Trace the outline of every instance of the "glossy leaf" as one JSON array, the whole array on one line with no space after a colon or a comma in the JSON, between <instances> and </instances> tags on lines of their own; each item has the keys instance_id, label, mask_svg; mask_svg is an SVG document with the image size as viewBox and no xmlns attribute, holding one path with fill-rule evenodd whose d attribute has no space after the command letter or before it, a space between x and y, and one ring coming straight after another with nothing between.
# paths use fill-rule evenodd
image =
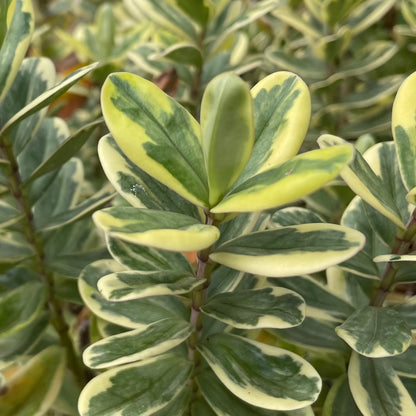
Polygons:
<instances>
[{"instance_id":1,"label":"glossy leaf","mask_svg":"<svg viewBox=\"0 0 416 416\"><path fill-rule=\"evenodd\" d=\"M416 129L415 114L416 108L413 99L413 93L416 88L416 73L413 73L403 82L397 94L393 104L392 117L392 129L398 156L399 166L403 181L408 191L416 187L416 149Z\"/></svg>"},{"instance_id":2,"label":"glossy leaf","mask_svg":"<svg viewBox=\"0 0 416 416\"><path fill-rule=\"evenodd\" d=\"M279 288L264 288L255 290L240 290L236 292L221 293L208 300L208 301L201 309L204 313L237 328L244 329L267 328L285 328L298 325L303 321L305 310L305 304L301 296L290 290Z\"/></svg>"},{"instance_id":3,"label":"glossy leaf","mask_svg":"<svg viewBox=\"0 0 416 416\"><path fill-rule=\"evenodd\" d=\"M191 371L191 363L181 356L172 354L166 354L136 363L117 367L99 375L90 381L81 393L78 404L78 409L81 416L114 416L123 414L130 414L155 415L179 395L187 382Z\"/></svg>"},{"instance_id":4,"label":"glossy leaf","mask_svg":"<svg viewBox=\"0 0 416 416\"><path fill-rule=\"evenodd\" d=\"M106 299L114 301L121 301L152 296L170 295L187 293L199 286L205 283L206 279L196 279L192 273L175 270L159 270L161 271L148 272L128 271L115 273L105 276L99 280L97 285L100 292Z\"/></svg>"},{"instance_id":5,"label":"glossy leaf","mask_svg":"<svg viewBox=\"0 0 416 416\"><path fill-rule=\"evenodd\" d=\"M220 246L210 256L213 261L241 271L272 277L283 277L292 276L319 271L345 260L358 252L364 244L364 236L358 232L345 227L329 224L303 224L296 226L279 228L250 234L239 237Z\"/></svg>"},{"instance_id":6,"label":"glossy leaf","mask_svg":"<svg viewBox=\"0 0 416 416\"><path fill-rule=\"evenodd\" d=\"M146 172L196 205L207 207L208 203L208 189L200 138L200 128L195 119L182 107L152 83L134 74L122 73L114 73L108 77L102 88L102 109L105 120L110 131L123 153L129 156L130 160Z\"/></svg>"},{"instance_id":7,"label":"glossy leaf","mask_svg":"<svg viewBox=\"0 0 416 416\"><path fill-rule=\"evenodd\" d=\"M149 325L144 328L126 332L106 338L91 345L84 351L83 356L84 363L91 368L104 368L149 358L166 352L175 347L187 339L191 333L191 328L189 323L183 320L173 319L165 319Z\"/></svg>"},{"instance_id":8,"label":"glossy leaf","mask_svg":"<svg viewBox=\"0 0 416 416\"><path fill-rule=\"evenodd\" d=\"M253 108L251 96L247 84L234 74L226 73L215 78L209 83L204 93L201 105L201 125L202 143L208 178L209 192L209 202L210 206L216 205L235 182L245 166L250 157L254 142Z\"/></svg>"},{"instance_id":9,"label":"glossy leaf","mask_svg":"<svg viewBox=\"0 0 416 416\"><path fill-rule=\"evenodd\" d=\"M112 237L119 238L129 242L161 249L175 251L199 251L212 245L219 238L219 231L216 227L202 224L197 220L191 217L176 213L164 211L138 209L133 207L113 207L96 212L93 216L95 223L108 234Z\"/></svg>"},{"instance_id":10,"label":"glossy leaf","mask_svg":"<svg viewBox=\"0 0 416 416\"><path fill-rule=\"evenodd\" d=\"M129 160L122 152L111 135L106 135L99 141L98 148L98 152L103 169L108 179L120 195L128 201L133 207L171 211L180 213L200 219L201 215L196 207L166 186L154 179Z\"/></svg>"},{"instance_id":11,"label":"glossy leaf","mask_svg":"<svg viewBox=\"0 0 416 416\"><path fill-rule=\"evenodd\" d=\"M342 170L341 175L350 188L365 201L400 227L404 228L403 220L401 218L400 213L392 197L386 190L381 180L373 171L359 152L355 152L355 157L352 163L347 167ZM322 147L345 145L345 141L335 136L327 135L323 135L318 140L319 145Z\"/></svg>"},{"instance_id":12,"label":"glossy leaf","mask_svg":"<svg viewBox=\"0 0 416 416\"><path fill-rule=\"evenodd\" d=\"M31 0L17 0L13 2L2 3L1 17L2 23L7 24L7 30L1 44L0 55L0 101L4 98L14 79L29 46L34 26L34 14Z\"/></svg>"},{"instance_id":13,"label":"glossy leaf","mask_svg":"<svg viewBox=\"0 0 416 416\"><path fill-rule=\"evenodd\" d=\"M398 312L388 308L381 308L368 306L355 312L341 325L336 328L336 333L356 351L365 356L375 358L391 356L403 353L409 346L412 338L410 330L405 321Z\"/></svg>"},{"instance_id":14,"label":"glossy leaf","mask_svg":"<svg viewBox=\"0 0 416 416\"><path fill-rule=\"evenodd\" d=\"M210 337L198 346L198 348L216 375L233 394L252 405L272 410L292 410L307 406L315 401L321 389L321 380L318 374L311 365L295 354L285 350L245 339L238 336L226 334L217 334Z\"/></svg>"},{"instance_id":15,"label":"glossy leaf","mask_svg":"<svg viewBox=\"0 0 416 416\"><path fill-rule=\"evenodd\" d=\"M65 354L62 348L53 346L45 349L30 360L22 367L15 372L6 382L3 388L5 392L0 395L0 414L6 416L41 416L45 414L54 401L59 392L64 375L65 365Z\"/></svg>"},{"instance_id":16,"label":"glossy leaf","mask_svg":"<svg viewBox=\"0 0 416 416\"><path fill-rule=\"evenodd\" d=\"M348 371L349 383L351 391L357 406L364 416L412 416L416 411L416 407L411 397L398 377L393 370L387 359L374 359L368 358L353 352Z\"/></svg>"}]
</instances>

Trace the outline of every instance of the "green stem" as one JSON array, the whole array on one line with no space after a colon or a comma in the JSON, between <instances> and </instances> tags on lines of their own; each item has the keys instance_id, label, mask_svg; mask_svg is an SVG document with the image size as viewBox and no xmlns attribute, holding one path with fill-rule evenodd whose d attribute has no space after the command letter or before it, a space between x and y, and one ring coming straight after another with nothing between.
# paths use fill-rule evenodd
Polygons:
<instances>
[{"instance_id":1,"label":"green stem","mask_svg":"<svg viewBox=\"0 0 416 416\"><path fill-rule=\"evenodd\" d=\"M59 337L61 345L65 348L68 366L75 376L81 386L85 385L87 380L85 368L75 350L74 345L68 331L69 327L65 320L62 306L55 293L55 285L53 274L48 268L45 260L44 243L41 234L37 232L33 216L32 209L27 192L20 176L18 164L13 152L11 143L9 137L3 136L0 139L0 152L9 163L9 175L8 175L10 190L22 214L22 224L23 232L28 242L33 247L34 255L33 259L35 269L43 281L47 291L47 305L51 315L50 322L54 327Z\"/></svg>"},{"instance_id":2,"label":"green stem","mask_svg":"<svg viewBox=\"0 0 416 416\"><path fill-rule=\"evenodd\" d=\"M386 297L394 285L397 271L393 262L389 262L386 267L380 280L380 284L373 293L370 301L370 305L375 306L382 306ZM392 250L391 254L396 255L404 255L409 253L412 249L413 238L416 234L416 208L413 212L411 217L402 236L396 236L396 240Z\"/></svg>"}]
</instances>

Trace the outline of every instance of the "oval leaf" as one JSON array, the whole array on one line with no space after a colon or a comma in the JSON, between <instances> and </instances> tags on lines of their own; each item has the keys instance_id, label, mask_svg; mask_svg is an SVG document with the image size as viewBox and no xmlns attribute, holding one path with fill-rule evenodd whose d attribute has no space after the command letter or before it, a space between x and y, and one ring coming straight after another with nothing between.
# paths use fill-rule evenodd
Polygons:
<instances>
[{"instance_id":1,"label":"oval leaf","mask_svg":"<svg viewBox=\"0 0 416 416\"><path fill-rule=\"evenodd\" d=\"M103 229L106 233L113 237L137 244L144 245L161 249L175 251L198 251L206 248L212 245L219 237L219 231L216 227L202 224L194 218L184 215L172 212L142 209L138 209L133 207L113 207L96 212L93 216L96 225Z\"/></svg>"},{"instance_id":2,"label":"oval leaf","mask_svg":"<svg viewBox=\"0 0 416 416\"><path fill-rule=\"evenodd\" d=\"M218 247L209 257L214 261L237 270L270 277L284 277L310 273L325 269L347 259L357 253L363 246L365 238L361 233L346 227L330 224L323 224L315 223L281 228L249 234L234 239Z\"/></svg>"},{"instance_id":3,"label":"oval leaf","mask_svg":"<svg viewBox=\"0 0 416 416\"><path fill-rule=\"evenodd\" d=\"M321 380L318 374L311 365L300 357L293 353L282 349L228 334L216 334L204 341L198 348L216 375L233 394L252 405L272 410L292 410L307 406L315 401L321 389Z\"/></svg>"},{"instance_id":4,"label":"oval leaf","mask_svg":"<svg viewBox=\"0 0 416 416\"><path fill-rule=\"evenodd\" d=\"M409 347L412 337L411 331L406 322L397 311L387 308L381 308L368 306L357 311L353 314L341 325L336 328L337 334L357 352L365 356L374 358L391 356L403 353Z\"/></svg>"}]
</instances>

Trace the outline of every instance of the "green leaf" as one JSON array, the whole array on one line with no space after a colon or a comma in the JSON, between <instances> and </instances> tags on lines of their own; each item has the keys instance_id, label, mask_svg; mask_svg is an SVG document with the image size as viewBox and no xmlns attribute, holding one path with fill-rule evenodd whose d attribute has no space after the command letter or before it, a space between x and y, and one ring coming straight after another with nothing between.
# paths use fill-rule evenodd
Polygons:
<instances>
[{"instance_id":1,"label":"green leaf","mask_svg":"<svg viewBox=\"0 0 416 416\"><path fill-rule=\"evenodd\" d=\"M284 277L315 272L336 264L347 259L359 251L364 244L364 236L358 232L345 227L331 224L321 224L304 224L290 227L286 227L244 235L228 242L215 249L210 258L214 261L232 268L249 273L258 274L270 277Z\"/></svg>"},{"instance_id":2,"label":"green leaf","mask_svg":"<svg viewBox=\"0 0 416 416\"><path fill-rule=\"evenodd\" d=\"M309 405L315 401L321 389L321 380L318 374L310 364L295 354L282 349L228 334L217 334L211 336L201 343L198 348L216 375L233 394L252 405L272 410L292 410Z\"/></svg>"},{"instance_id":3,"label":"green leaf","mask_svg":"<svg viewBox=\"0 0 416 416\"><path fill-rule=\"evenodd\" d=\"M344 323L336 328L336 333L356 351L365 356L375 358L391 356L403 353L409 347L412 337L411 332L406 322L397 311L387 308L382 308L369 306L358 310L351 315Z\"/></svg>"},{"instance_id":4,"label":"green leaf","mask_svg":"<svg viewBox=\"0 0 416 416\"><path fill-rule=\"evenodd\" d=\"M276 167L266 170L233 187L219 204L210 211L214 213L233 212L246 212L274 208L297 200L317 190L330 180L335 178L346 164L351 160L352 150L350 146L344 146L337 149L319 149L301 154Z\"/></svg>"},{"instance_id":5,"label":"green leaf","mask_svg":"<svg viewBox=\"0 0 416 416\"><path fill-rule=\"evenodd\" d=\"M235 292L220 293L212 298L200 309L206 314L216 319L218 319L234 327L242 329L269 328L286 328L298 325L303 321L305 312L305 304L302 297L290 290L279 288L265 288L254 290L243 290Z\"/></svg>"},{"instance_id":6,"label":"green leaf","mask_svg":"<svg viewBox=\"0 0 416 416\"><path fill-rule=\"evenodd\" d=\"M355 309L348 303L330 291L328 287L320 283L315 279L309 276L297 276L286 279L268 279L271 284L291 290L303 297L307 305L307 316L319 319L324 319L330 321L336 321L341 322L347 318Z\"/></svg>"},{"instance_id":7,"label":"green leaf","mask_svg":"<svg viewBox=\"0 0 416 416\"><path fill-rule=\"evenodd\" d=\"M364 416L411 416L416 414L416 407L410 395L392 368L387 359L374 359L368 358L353 352L348 371L349 383L351 391L357 406Z\"/></svg>"},{"instance_id":8,"label":"green leaf","mask_svg":"<svg viewBox=\"0 0 416 416\"><path fill-rule=\"evenodd\" d=\"M324 223L324 220L316 213L307 209L300 207L288 207L279 210L272 214L269 224L270 228L275 228L283 226L288 226L304 224L309 223Z\"/></svg>"},{"instance_id":9,"label":"green leaf","mask_svg":"<svg viewBox=\"0 0 416 416\"><path fill-rule=\"evenodd\" d=\"M401 228L405 228L404 224L399 211L392 196L386 190L382 181L370 167L360 153L356 151L354 159L350 165L342 170L341 175L350 188L366 202L392 221ZM345 145L345 141L335 136L329 135L323 135L318 140L319 145L322 147Z\"/></svg>"},{"instance_id":10,"label":"green leaf","mask_svg":"<svg viewBox=\"0 0 416 416\"><path fill-rule=\"evenodd\" d=\"M139 329L144 328L150 324L164 319L171 318L187 319L187 310L179 299L173 296L164 296L152 297L122 302L116 302L108 301L101 296L97 288L97 283L100 278L112 272L121 271L122 267L115 262L110 260L99 260L86 267L81 274L78 284L80 294L85 304L90 308L93 313L102 318L118 325L133 329Z\"/></svg>"},{"instance_id":11,"label":"green leaf","mask_svg":"<svg viewBox=\"0 0 416 416\"><path fill-rule=\"evenodd\" d=\"M196 218L201 219L201 215L196 206L184 199L175 192L146 173L133 163L124 155L111 135L106 135L99 141L98 148L98 153L102 167L108 179L120 195L124 198L133 206L140 208L145 208L169 211L181 213Z\"/></svg>"},{"instance_id":12,"label":"green leaf","mask_svg":"<svg viewBox=\"0 0 416 416\"><path fill-rule=\"evenodd\" d=\"M173 318L159 321L140 329L126 332L106 338L91 345L84 351L83 356L84 363L91 368L104 368L149 358L166 352L180 344L188 338L192 331L190 324L186 321Z\"/></svg>"},{"instance_id":13,"label":"green leaf","mask_svg":"<svg viewBox=\"0 0 416 416\"><path fill-rule=\"evenodd\" d=\"M30 257L34 254L31 246L29 246L26 240L20 233L12 231L8 231L0 229L0 272L6 271L7 269L20 262Z\"/></svg>"},{"instance_id":14,"label":"green leaf","mask_svg":"<svg viewBox=\"0 0 416 416\"><path fill-rule=\"evenodd\" d=\"M251 96L247 84L234 74L227 73L218 76L209 83L204 94L201 105L201 130L204 155L208 177L209 193L209 202L210 206L216 205L235 182L245 166L250 156L254 142L253 107Z\"/></svg>"},{"instance_id":15,"label":"green leaf","mask_svg":"<svg viewBox=\"0 0 416 416\"><path fill-rule=\"evenodd\" d=\"M86 124L69 137L43 161L31 174L29 178L25 181L24 186L27 186L36 179L46 174L59 168L73 156L77 153L92 134L96 128L102 124L103 120L99 120Z\"/></svg>"},{"instance_id":16,"label":"green leaf","mask_svg":"<svg viewBox=\"0 0 416 416\"><path fill-rule=\"evenodd\" d=\"M164 59L171 61L176 64L187 65L191 65L199 68L201 67L203 58L200 50L194 44L186 42L179 42L181 43L176 43L165 49L160 52L150 55L149 59L155 60Z\"/></svg>"},{"instance_id":17,"label":"green leaf","mask_svg":"<svg viewBox=\"0 0 416 416\"><path fill-rule=\"evenodd\" d=\"M11 85L16 75L29 46L34 27L34 14L31 0L17 0L13 2L2 2L1 18L1 22L7 26L6 32L0 39L0 101L2 101ZM3 34L4 28L1 28Z\"/></svg>"},{"instance_id":18,"label":"green leaf","mask_svg":"<svg viewBox=\"0 0 416 416\"><path fill-rule=\"evenodd\" d=\"M98 64L91 64L75 71L69 75L59 84L40 95L24 107L3 125L0 131L0 135L7 134L16 124L45 107L62 95L73 85L80 79L93 70Z\"/></svg>"},{"instance_id":19,"label":"green leaf","mask_svg":"<svg viewBox=\"0 0 416 416\"><path fill-rule=\"evenodd\" d=\"M330 390L324 403L322 416L362 416L362 414L357 407L352 396L348 383L347 375L339 377L332 386Z\"/></svg>"},{"instance_id":20,"label":"green leaf","mask_svg":"<svg viewBox=\"0 0 416 416\"><path fill-rule=\"evenodd\" d=\"M81 393L79 400L78 407L81 416L114 416L123 414L138 415L155 415L176 398L182 391L184 386L187 382L191 372L191 363L181 356L172 354L166 354L139 362L118 367L99 375L90 381Z\"/></svg>"},{"instance_id":21,"label":"green leaf","mask_svg":"<svg viewBox=\"0 0 416 416\"><path fill-rule=\"evenodd\" d=\"M390 358L389 362L392 366L398 375L411 378L416 379L416 345L412 345L403 353Z\"/></svg>"},{"instance_id":22,"label":"green leaf","mask_svg":"<svg viewBox=\"0 0 416 416\"><path fill-rule=\"evenodd\" d=\"M137 271L177 270L192 273L191 265L183 254L164 250L159 250L126 242L115 238L107 237L107 245L110 252L114 259L124 266Z\"/></svg>"},{"instance_id":23,"label":"green leaf","mask_svg":"<svg viewBox=\"0 0 416 416\"><path fill-rule=\"evenodd\" d=\"M387 306L392 308L396 311L406 320L408 327L415 331L416 327L416 296L413 296L400 303ZM411 268L414 272L414 265L411 265Z\"/></svg>"},{"instance_id":24,"label":"green leaf","mask_svg":"<svg viewBox=\"0 0 416 416\"><path fill-rule=\"evenodd\" d=\"M10 204L4 200L0 200L0 228L5 228L18 221L20 220L22 215L21 213L14 205Z\"/></svg>"},{"instance_id":25,"label":"green leaf","mask_svg":"<svg viewBox=\"0 0 416 416\"><path fill-rule=\"evenodd\" d=\"M416 85L416 72L407 77L398 90L393 106L392 115L392 129L398 157L400 171L404 183L408 191L416 187L416 124L415 117L416 107L412 98Z\"/></svg>"},{"instance_id":26,"label":"green leaf","mask_svg":"<svg viewBox=\"0 0 416 416\"><path fill-rule=\"evenodd\" d=\"M0 414L3 416L41 416L45 414L54 401L59 392L64 375L65 365L65 352L61 347L51 346L35 356L19 369L7 380L0 396Z\"/></svg>"},{"instance_id":27,"label":"green leaf","mask_svg":"<svg viewBox=\"0 0 416 416\"><path fill-rule=\"evenodd\" d=\"M152 416L180 416L186 414L186 410L189 408L190 394L190 389L184 388L179 394L164 407L160 410L152 414ZM203 416L202 414L197 416Z\"/></svg>"},{"instance_id":28,"label":"green leaf","mask_svg":"<svg viewBox=\"0 0 416 416\"><path fill-rule=\"evenodd\" d=\"M207 280L203 279L197 280L192 273L179 270L162 270L146 272L132 271L118 272L105 276L98 281L98 288L101 293L106 299L114 301L121 301L146 297L151 296L174 295L185 294L204 284Z\"/></svg>"},{"instance_id":29,"label":"green leaf","mask_svg":"<svg viewBox=\"0 0 416 416\"><path fill-rule=\"evenodd\" d=\"M131 207L113 207L96 212L93 216L95 223L109 235L136 244L174 251L198 251L206 248L212 245L219 237L219 231L216 227L202 224L197 220L188 216L172 212L142 209Z\"/></svg>"},{"instance_id":30,"label":"green leaf","mask_svg":"<svg viewBox=\"0 0 416 416\"><path fill-rule=\"evenodd\" d=\"M210 9L208 5L206 4L204 0L175 0L175 3L186 13L195 21L199 23L200 25L205 26L208 20L209 16Z\"/></svg>"},{"instance_id":31,"label":"green leaf","mask_svg":"<svg viewBox=\"0 0 416 416\"><path fill-rule=\"evenodd\" d=\"M136 164L143 170L193 203L203 207L208 207L208 189L200 138L200 127L194 118L182 107L152 83L134 74L122 73L110 74L102 87L102 109L105 120L109 129L121 150Z\"/></svg>"},{"instance_id":32,"label":"green leaf","mask_svg":"<svg viewBox=\"0 0 416 416\"><path fill-rule=\"evenodd\" d=\"M252 406L231 393L218 379L213 372L209 370L205 370L199 374L197 378L198 384L203 395L209 404L215 411L215 415L220 416L313 416L313 413L310 407L292 411L282 412L268 410ZM199 416L197 413L195 416Z\"/></svg>"}]
</instances>

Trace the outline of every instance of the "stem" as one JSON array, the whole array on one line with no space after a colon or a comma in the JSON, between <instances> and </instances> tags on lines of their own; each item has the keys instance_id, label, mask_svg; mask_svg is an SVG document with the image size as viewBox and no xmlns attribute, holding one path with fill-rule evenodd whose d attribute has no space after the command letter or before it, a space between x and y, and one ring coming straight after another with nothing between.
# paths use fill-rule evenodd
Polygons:
<instances>
[{"instance_id":1,"label":"stem","mask_svg":"<svg viewBox=\"0 0 416 416\"><path fill-rule=\"evenodd\" d=\"M34 268L41 278L45 286L47 293L47 305L51 315L50 322L54 327L60 339L60 343L66 352L68 367L74 374L82 387L87 381L85 369L75 350L72 340L69 334L69 327L64 318L62 305L55 295L55 285L53 274L48 268L45 260L44 243L41 234L37 232L27 191L20 176L18 164L13 152L10 140L6 135L0 138L0 153L9 163L9 175L8 175L10 190L22 214L22 220L23 232L28 243L32 246L34 253L33 259L34 263Z\"/></svg>"},{"instance_id":2,"label":"stem","mask_svg":"<svg viewBox=\"0 0 416 416\"><path fill-rule=\"evenodd\" d=\"M203 326L203 315L200 310L201 306L203 306L206 300L207 290L210 283L210 277L212 270L211 264L209 262L209 255L212 249L212 246L199 252L197 258L197 272L196 276L198 280L207 279L204 285L197 288L192 292L192 302L190 322L193 328L193 330L188 343L188 358L194 363L193 373L191 379L191 384L192 398L190 401L190 410L193 403L197 399L198 389L196 379L201 361L201 355L197 349L197 345L200 339ZM207 213L205 224L211 225L215 222Z\"/></svg>"},{"instance_id":3,"label":"stem","mask_svg":"<svg viewBox=\"0 0 416 416\"><path fill-rule=\"evenodd\" d=\"M375 306L382 306L386 297L394 285L397 270L393 262L389 262L386 267L380 280L380 284L373 293L370 301L370 305ZM391 253L399 255L404 255L412 251L412 247L413 239L416 234L416 208L412 214L406 226L406 229L402 237L396 236L396 240Z\"/></svg>"}]
</instances>

